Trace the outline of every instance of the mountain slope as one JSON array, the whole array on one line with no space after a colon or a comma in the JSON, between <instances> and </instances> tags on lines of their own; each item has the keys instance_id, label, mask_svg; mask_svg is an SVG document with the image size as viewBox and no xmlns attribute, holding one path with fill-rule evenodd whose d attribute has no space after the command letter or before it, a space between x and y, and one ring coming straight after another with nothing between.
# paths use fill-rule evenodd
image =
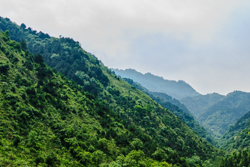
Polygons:
<instances>
[{"instance_id":1,"label":"mountain slope","mask_svg":"<svg viewBox=\"0 0 250 167\"><path fill-rule=\"evenodd\" d=\"M38 165L47 166L57 166L61 165L68 166L85 166L89 164L97 165L112 160L116 155L118 150L116 145L107 135L108 129L104 125L103 121L107 121L111 118L115 119L114 114L99 102L91 95L85 92L75 83L56 73L44 64L43 59L40 55L33 56L26 50L21 50L21 44L9 40L7 31L4 35L0 32L0 84L0 122L1 126L0 135L0 166L34 166ZM111 150L101 146L101 143L110 145ZM100 117L99 112L107 112ZM112 115L109 119L106 115ZM124 133L129 133L126 129Z\"/></svg>"},{"instance_id":2,"label":"mountain slope","mask_svg":"<svg viewBox=\"0 0 250 167\"><path fill-rule=\"evenodd\" d=\"M165 93L177 99L180 99L184 97L191 96L195 96L199 95L192 87L183 81L176 81L166 80L161 77L156 76L149 73L144 74L140 73L135 70L131 69L122 70L116 69L112 69L115 73L123 78L128 78L132 79L136 82L140 83L143 87L147 88L149 91L156 92L160 92Z\"/></svg>"},{"instance_id":3,"label":"mountain slope","mask_svg":"<svg viewBox=\"0 0 250 167\"><path fill-rule=\"evenodd\" d=\"M242 149L246 148L248 149L250 145L250 136L248 133L250 130L250 111L245 114L232 125L231 125L227 131L220 140L220 147L225 150L231 151L237 149Z\"/></svg>"},{"instance_id":4,"label":"mountain slope","mask_svg":"<svg viewBox=\"0 0 250 167\"><path fill-rule=\"evenodd\" d=\"M250 93L243 92L237 91L233 91L235 92L230 93L225 97L207 109L205 113L203 113L199 118L198 116L199 121L203 122L204 127L213 131L217 138L221 137L227 130L229 127L229 125L235 123L235 121L245 114L245 113L249 111L250 105Z\"/></svg>"},{"instance_id":5,"label":"mountain slope","mask_svg":"<svg viewBox=\"0 0 250 167\"><path fill-rule=\"evenodd\" d=\"M187 108L187 107L178 100L174 98L173 98L170 96L164 93L156 92L151 92L149 93L156 97L158 97L173 104L177 106L181 109L184 111L182 112L188 113L189 115L193 115L192 114Z\"/></svg>"},{"instance_id":6,"label":"mountain slope","mask_svg":"<svg viewBox=\"0 0 250 167\"><path fill-rule=\"evenodd\" d=\"M64 77L45 65L41 55L32 56L27 50L23 50L20 44L10 40L7 31L4 34L0 33L0 85L0 123L1 127L0 132L0 166L90 166L109 165L122 166L171 166L166 161L183 166L189 166L185 158L180 158L177 152L166 146L158 145L160 139L154 140L157 138L150 135L141 127L135 124L133 119L139 119L138 115L131 117L127 114L123 112L123 118L116 112L107 108L105 102L100 102L90 94L83 91L82 87ZM161 126L167 127L168 133L179 133L173 131L169 126L165 126L155 113L138 113L148 117L149 123L152 115ZM144 112L148 111L148 108L139 108ZM166 114L170 112L162 110ZM153 108L158 111L162 109Z\"/></svg>"},{"instance_id":7,"label":"mountain slope","mask_svg":"<svg viewBox=\"0 0 250 167\"><path fill-rule=\"evenodd\" d=\"M40 32L38 33L29 28L28 29L23 25L20 27L6 19L1 18L1 28L10 30L10 37L19 40L22 48L28 48L34 53L42 52L45 62L49 65L76 82L77 88L93 93L98 100L102 101L101 106L102 109L98 109L96 117L99 119L101 125L107 129L103 134L100 130L100 133L109 140L114 141L115 145L111 143L112 147L119 146L120 154L110 154L111 159L115 162L118 155L131 157L136 154L141 154L159 161L165 161L176 164L187 163L184 159L179 157L187 157L198 156L202 159L213 158L218 150L199 137L183 122L169 111L165 109L139 90L135 89L115 75L93 56L81 48L79 43L69 38L54 38ZM39 75L44 76L44 70L41 70ZM27 68L31 67L30 63L26 63ZM131 151L131 148L135 148L137 152ZM75 144L73 138L70 143ZM71 129L70 134L75 132ZM102 119L102 117L107 117L107 119ZM84 155L84 152L79 155ZM105 147L109 148L107 144ZM84 102L81 104L84 106Z\"/></svg>"},{"instance_id":8,"label":"mountain slope","mask_svg":"<svg viewBox=\"0 0 250 167\"><path fill-rule=\"evenodd\" d=\"M178 100L174 99L170 96L167 95L163 93L151 92L149 91L138 83L134 82L132 79L124 78L123 79L131 85L142 91L148 95L154 100L161 105L172 112L177 116L181 118L187 125L201 137L203 138L212 144L216 145L215 144L211 137L207 134L206 130L201 126L199 124L190 113L186 108L186 112L182 111L184 110L178 106L179 105L182 107L185 106L181 104ZM174 105L177 104L178 104L178 105Z\"/></svg>"}]
</instances>

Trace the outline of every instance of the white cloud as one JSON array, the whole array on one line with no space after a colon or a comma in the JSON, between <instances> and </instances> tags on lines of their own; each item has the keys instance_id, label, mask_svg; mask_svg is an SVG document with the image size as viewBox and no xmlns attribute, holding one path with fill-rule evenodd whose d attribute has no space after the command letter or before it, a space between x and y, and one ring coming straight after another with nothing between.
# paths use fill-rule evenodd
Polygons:
<instances>
[{"instance_id":1,"label":"white cloud","mask_svg":"<svg viewBox=\"0 0 250 167\"><path fill-rule=\"evenodd\" d=\"M182 0L172 1L160 0L156 1L150 0L73 0L44 0L40 1L28 0L16 1L18 0L9 0L1 4L1 11L14 20L25 22L35 28L36 27L51 31L56 35L59 33L64 33L63 35L72 35L80 41L89 41L85 42L96 50L104 50L106 45L111 50L116 50L127 49L127 47L122 47L117 44L121 43L123 45L130 42L136 36L132 35L127 40L126 31L134 32L137 36L146 33L160 33L163 35L171 35L180 39L188 37L197 41L207 41L211 39L227 16L241 1L223 0ZM8 6L7 11L4 9ZM116 43L115 47L111 46Z\"/></svg>"},{"instance_id":2,"label":"white cloud","mask_svg":"<svg viewBox=\"0 0 250 167\"><path fill-rule=\"evenodd\" d=\"M239 50L240 42L235 44L234 38L226 38L220 35L227 27L235 13L245 6L249 6L249 2L245 0L174 0L76 0L42 0L38 1L30 0L0 0L0 15L7 17L19 24L24 23L36 30L45 32L55 36L61 35L73 38L81 43L83 48L93 53L107 65L110 67L115 67L126 68L130 67L145 71L152 71L162 75L167 78L170 75L176 78L186 80L194 85L198 85L200 76L202 79L202 72L209 74L207 79L203 77L204 82L212 81L224 76L226 70L230 71L230 67L219 68L220 64L214 64L213 61L221 62L230 52L224 51L228 48ZM230 65L236 63L229 60L224 63ZM199 86L203 92L209 91L205 87ZM232 60L235 60L235 55L231 53ZM215 81L212 86L219 83ZM196 64L202 62L200 66ZM211 70L212 67L217 70ZM246 52L242 51L246 56Z\"/></svg>"}]
</instances>

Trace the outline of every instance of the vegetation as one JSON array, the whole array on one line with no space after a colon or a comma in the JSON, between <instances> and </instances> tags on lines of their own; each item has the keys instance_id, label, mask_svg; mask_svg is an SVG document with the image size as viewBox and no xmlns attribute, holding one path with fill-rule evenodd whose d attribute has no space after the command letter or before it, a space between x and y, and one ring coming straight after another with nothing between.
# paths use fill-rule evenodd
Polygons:
<instances>
[{"instance_id":1,"label":"vegetation","mask_svg":"<svg viewBox=\"0 0 250 167\"><path fill-rule=\"evenodd\" d=\"M228 129L230 124L236 123L234 122L241 117L247 112L249 111L250 105L249 100L250 102L250 93L243 92L237 91L233 91L235 92L230 93L225 97L212 106L207 109L205 113L204 113L199 117L199 121L203 122L204 127L213 131L213 134L215 134L215 139L222 137L222 136Z\"/></svg>"},{"instance_id":2,"label":"vegetation","mask_svg":"<svg viewBox=\"0 0 250 167\"><path fill-rule=\"evenodd\" d=\"M131 85L142 91L148 95L154 100L158 103L160 104L167 109L171 111L177 116L181 118L189 127L201 137L208 141L210 143L215 145L215 143L213 140L207 133L203 127L199 125L199 124L190 113L186 108L185 105L181 104L178 100L173 98L170 96L163 93L151 92L142 86L138 83L134 82L132 79L124 78L123 79ZM186 112L183 112L185 111L181 108L184 108Z\"/></svg>"},{"instance_id":3,"label":"vegetation","mask_svg":"<svg viewBox=\"0 0 250 167\"><path fill-rule=\"evenodd\" d=\"M35 165L52 166L88 166L92 165L113 166L172 166L168 164L180 166L193 166L200 165L208 159L212 159L223 153L209 144L195 133L178 117L155 102L145 94L126 83L114 74L92 55L81 49L79 43L67 38L57 39L43 33L34 31L23 24L19 27L8 19L1 18L1 26L2 30L10 29L3 34L0 34L1 49L0 53L1 57L0 98L0 121L1 125L0 158L1 166ZM45 65L44 61L62 73L60 74ZM34 53L42 53L34 56L26 49L28 48ZM14 42L10 38L20 41L20 43ZM75 81L70 81L65 76Z\"/></svg>"},{"instance_id":4,"label":"vegetation","mask_svg":"<svg viewBox=\"0 0 250 167\"><path fill-rule=\"evenodd\" d=\"M136 71L132 69L120 70L116 69L112 69L115 73L123 78L128 78L132 79L136 82L140 83L142 86L146 88L150 91L155 92L161 92L171 96L177 99L180 99L186 97L192 96L196 96L200 95L199 93L194 90L191 86L183 81L177 81L179 82L169 80L165 80L164 78L153 75L150 73L143 74Z\"/></svg>"},{"instance_id":5,"label":"vegetation","mask_svg":"<svg viewBox=\"0 0 250 167\"><path fill-rule=\"evenodd\" d=\"M224 157L221 161L219 165L219 167L248 167L250 163L250 152L246 150L240 150L236 152L233 152L230 156L226 157Z\"/></svg>"},{"instance_id":6,"label":"vegetation","mask_svg":"<svg viewBox=\"0 0 250 167\"><path fill-rule=\"evenodd\" d=\"M164 100L169 102L177 106L182 110L183 110L183 112L190 114L188 115L193 115L187 108L185 105L178 100L174 98L173 98L165 93L155 92L150 92L150 94L151 94L157 98L157 97Z\"/></svg>"},{"instance_id":7,"label":"vegetation","mask_svg":"<svg viewBox=\"0 0 250 167\"><path fill-rule=\"evenodd\" d=\"M249 149L250 143L250 137L249 133L250 129L250 112L247 112L244 116L237 120L234 124L230 126L228 130L219 141L220 147L221 148L228 151L234 151L238 149Z\"/></svg>"},{"instance_id":8,"label":"vegetation","mask_svg":"<svg viewBox=\"0 0 250 167\"><path fill-rule=\"evenodd\" d=\"M107 108L105 103L101 103L90 94L83 91L82 87L64 77L45 65L41 55L32 56L27 50L21 50L20 44L9 40L7 30L5 34L0 34L1 59L1 70L0 81L1 85L0 108L1 135L0 146L0 166L38 165L59 166L57 165L74 166L85 166L102 164L104 166L109 164L118 165L126 164L128 166L151 166L160 165L171 166L164 161L168 160L176 164L184 166L188 166L185 159L179 157L175 150L165 147L157 148L157 145L147 133L131 122L123 126L121 119L117 113ZM148 145L155 145L154 152ZM165 153L160 156L159 153Z\"/></svg>"}]
</instances>

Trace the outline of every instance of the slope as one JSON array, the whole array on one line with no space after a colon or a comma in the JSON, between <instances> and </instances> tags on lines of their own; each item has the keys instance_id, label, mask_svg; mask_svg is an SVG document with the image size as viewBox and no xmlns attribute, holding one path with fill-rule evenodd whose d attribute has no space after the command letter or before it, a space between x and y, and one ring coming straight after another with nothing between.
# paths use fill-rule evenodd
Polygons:
<instances>
[{"instance_id":1,"label":"slope","mask_svg":"<svg viewBox=\"0 0 250 167\"><path fill-rule=\"evenodd\" d=\"M105 103L101 103L90 94L83 91L82 87L64 77L45 65L41 55L34 56L22 48L20 44L8 39L8 30L4 34L0 33L0 96L0 123L1 127L0 132L0 166L96 166L100 165L107 166L111 164L114 166L122 166L126 164L128 166L172 166L163 161L167 161L182 166L189 166L185 158L180 158L177 152L168 147L163 147L157 144L156 137L151 136L139 126L135 125L132 118L124 113L123 116L129 119L121 119L117 113L107 108ZM158 124L165 125L159 120L158 120ZM125 120L132 122L123 124ZM159 119L155 114L152 113L153 116ZM169 131L173 131L167 126Z\"/></svg>"},{"instance_id":2,"label":"slope","mask_svg":"<svg viewBox=\"0 0 250 167\"><path fill-rule=\"evenodd\" d=\"M35 32L30 28L26 29L24 25L20 27L9 20L1 18L1 27L10 30L10 37L16 38L16 40L20 40L21 46L24 50L27 46L34 53L38 52L42 53L46 63L55 68L62 73L75 81L78 88L82 88L87 91L94 94L96 98L102 101L102 107L106 107L110 108L98 110L96 117L100 119L101 125L107 128L105 133L99 133L107 136L107 138L115 143L113 147L119 146L120 154L109 155L115 162L118 155L127 157L131 157L138 153L142 157L150 157L160 161L166 161L171 163L182 164L186 163L185 159L179 157L190 157L192 161L192 156L199 157L204 160L208 158L213 158L219 151L199 137L183 122L169 111L160 106L149 97L140 91L135 89L115 75L93 56L81 48L79 43L69 38L54 38L40 32ZM69 134L75 133L72 127ZM83 156L84 152L75 155ZM44 70L41 70L41 75L43 75ZM129 132L123 131L123 127ZM74 144L74 138L70 142ZM131 148L137 149L135 150L131 152ZM102 118L107 116L107 120ZM109 144L104 147L108 148ZM28 68L31 65L27 64Z\"/></svg>"},{"instance_id":3,"label":"slope","mask_svg":"<svg viewBox=\"0 0 250 167\"><path fill-rule=\"evenodd\" d=\"M155 92L151 92L149 93L156 97L158 97L173 104L177 106L181 109L183 110L183 112L190 114L188 115L192 115L192 114L187 108L187 107L178 100L174 98L173 98L165 93Z\"/></svg>"},{"instance_id":4,"label":"slope","mask_svg":"<svg viewBox=\"0 0 250 167\"><path fill-rule=\"evenodd\" d=\"M215 138L219 138L220 137L226 132L229 127L229 125L235 123L235 121L241 117L247 112L249 111L250 105L250 93L243 92L237 91L233 91L235 92L230 93L225 97L207 109L205 113L203 113L199 118L198 116L199 121L203 122L204 127L208 129L211 129L214 133L216 135Z\"/></svg>"},{"instance_id":5,"label":"slope","mask_svg":"<svg viewBox=\"0 0 250 167\"><path fill-rule=\"evenodd\" d=\"M250 136L248 133L250 130L250 111L245 114L232 125L231 125L227 131L219 141L220 147L225 150L231 151L237 149L242 149L246 148L249 149L250 141Z\"/></svg>"},{"instance_id":6,"label":"slope","mask_svg":"<svg viewBox=\"0 0 250 167\"><path fill-rule=\"evenodd\" d=\"M170 96L163 93L151 92L142 86L138 83L134 82L132 79L124 78L123 79L131 85L142 91L148 95L154 100L161 105L172 112L177 116L181 118L187 125L201 137L203 138L210 143L215 145L215 143L212 139L207 133L203 127L198 123L190 113L185 107L185 106L175 99ZM182 108L183 106L185 110L186 109L186 113Z\"/></svg>"},{"instance_id":7,"label":"slope","mask_svg":"<svg viewBox=\"0 0 250 167\"><path fill-rule=\"evenodd\" d=\"M116 74L124 78L128 78L132 79L136 82L140 83L143 87L147 88L149 91L156 92L160 92L165 93L177 99L180 99L184 97L191 96L195 96L199 95L191 86L183 81L178 81L165 80L164 78L156 76L150 73L143 74L136 71L137 70L130 69L122 70L116 69L112 69Z\"/></svg>"}]
</instances>

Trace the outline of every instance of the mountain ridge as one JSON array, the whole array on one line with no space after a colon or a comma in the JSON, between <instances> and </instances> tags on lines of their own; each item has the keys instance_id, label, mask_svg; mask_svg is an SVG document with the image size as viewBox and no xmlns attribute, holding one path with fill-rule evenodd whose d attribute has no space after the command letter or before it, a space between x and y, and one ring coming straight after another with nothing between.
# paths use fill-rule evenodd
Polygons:
<instances>
[{"instance_id":1,"label":"mountain ridge","mask_svg":"<svg viewBox=\"0 0 250 167\"><path fill-rule=\"evenodd\" d=\"M177 99L188 96L196 96L200 94L194 90L191 86L184 81L180 80L179 81L167 80L162 77L156 76L150 73L147 73L143 74L133 69L127 69L123 70L115 69L111 69L118 75L119 75L124 78L130 78L139 83L143 86L149 90L153 92L160 92L168 94Z\"/></svg>"}]
</instances>

